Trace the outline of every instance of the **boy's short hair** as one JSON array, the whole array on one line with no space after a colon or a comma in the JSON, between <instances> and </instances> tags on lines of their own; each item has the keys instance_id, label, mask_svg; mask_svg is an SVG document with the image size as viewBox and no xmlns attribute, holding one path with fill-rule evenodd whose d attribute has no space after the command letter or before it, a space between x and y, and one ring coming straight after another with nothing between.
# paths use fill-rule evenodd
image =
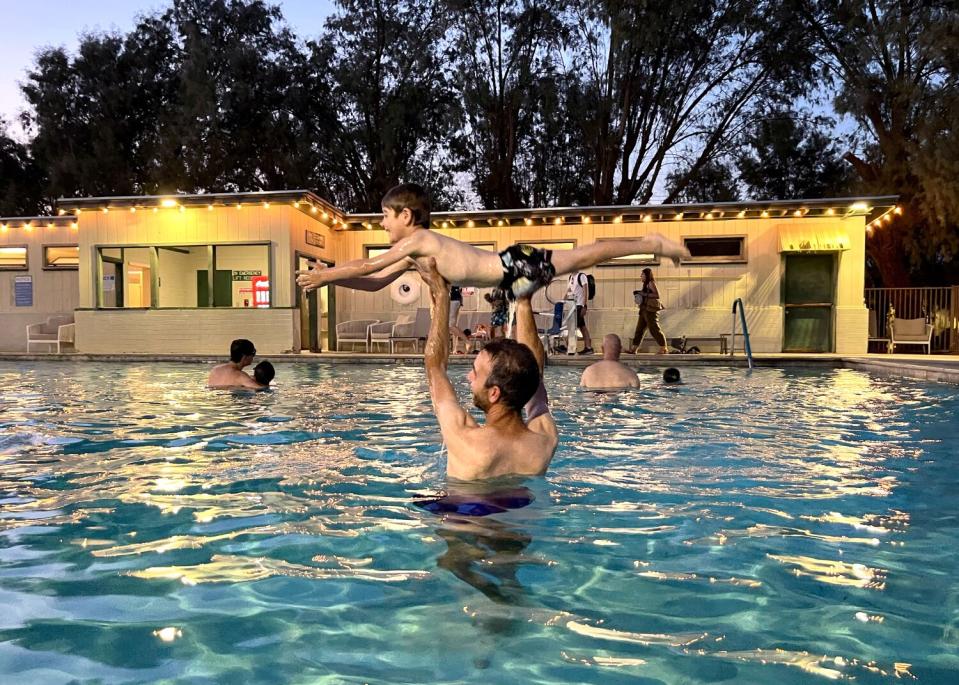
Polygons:
<instances>
[{"instance_id":1,"label":"boy's short hair","mask_svg":"<svg viewBox=\"0 0 959 685\"><path fill-rule=\"evenodd\" d=\"M410 209L413 219L413 224L426 228L430 227L430 216L431 210L429 197L427 191L417 183L404 183L391 188L383 197L381 207L392 209L397 214L406 208Z\"/></svg>"},{"instance_id":2,"label":"boy's short hair","mask_svg":"<svg viewBox=\"0 0 959 685\"><path fill-rule=\"evenodd\" d=\"M269 361L263 360L254 367L253 373L254 379L258 384L266 386L275 378L275 370L273 365Z\"/></svg>"},{"instance_id":3,"label":"boy's short hair","mask_svg":"<svg viewBox=\"0 0 959 685\"><path fill-rule=\"evenodd\" d=\"M499 387L502 400L505 404L516 412L520 412L537 391L540 383L540 371L535 357L529 347L512 339L505 338L488 343L482 350L490 356L491 364L490 372L486 380L485 387L489 388L495 386Z\"/></svg>"},{"instance_id":4,"label":"boy's short hair","mask_svg":"<svg viewBox=\"0 0 959 685\"><path fill-rule=\"evenodd\" d=\"M663 371L663 381L666 383L677 383L680 381L681 377L680 371L677 368L671 367L668 368Z\"/></svg>"},{"instance_id":5,"label":"boy's short hair","mask_svg":"<svg viewBox=\"0 0 959 685\"><path fill-rule=\"evenodd\" d=\"M256 351L255 347L251 341L246 339L236 339L232 341L230 351L230 358L233 363L238 363L246 356L256 356Z\"/></svg>"}]
</instances>

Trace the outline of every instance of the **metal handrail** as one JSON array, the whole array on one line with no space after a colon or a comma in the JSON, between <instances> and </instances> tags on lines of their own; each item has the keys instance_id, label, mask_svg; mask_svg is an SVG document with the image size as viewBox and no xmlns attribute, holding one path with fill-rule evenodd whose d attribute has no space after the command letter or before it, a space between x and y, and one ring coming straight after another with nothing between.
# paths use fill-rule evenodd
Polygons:
<instances>
[{"instance_id":1,"label":"metal handrail","mask_svg":"<svg viewBox=\"0 0 959 685\"><path fill-rule=\"evenodd\" d=\"M744 348L748 363L748 368L753 369L753 359L749 334L745 316L744 304L741 298L737 298L733 303L732 308L732 336L729 355L733 357L735 350L736 328L736 319L737 305L739 311L743 334L744 342Z\"/></svg>"}]
</instances>

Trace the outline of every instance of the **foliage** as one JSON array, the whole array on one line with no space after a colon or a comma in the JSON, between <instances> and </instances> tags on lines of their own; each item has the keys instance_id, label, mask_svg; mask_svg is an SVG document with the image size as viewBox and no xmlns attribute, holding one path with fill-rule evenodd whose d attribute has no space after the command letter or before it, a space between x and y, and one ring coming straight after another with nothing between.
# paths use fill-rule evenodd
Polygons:
<instances>
[{"instance_id":1,"label":"foliage","mask_svg":"<svg viewBox=\"0 0 959 685\"><path fill-rule=\"evenodd\" d=\"M842 159L842 154L834 141L827 133L834 124L825 117L809 115L784 108L771 107L762 109L768 113L757 119L742 137L736 157L739 178L748 196L754 199L790 199L838 197L848 194L852 182L850 165Z\"/></svg>"},{"instance_id":2,"label":"foliage","mask_svg":"<svg viewBox=\"0 0 959 685\"><path fill-rule=\"evenodd\" d=\"M959 10L953 2L945 0L851 0L839 4L828 0L796 0L807 30L815 40L824 76L838 85L836 109L855 118L869 138L860 153L849 155L861 180L861 188L873 194L898 193L906 213L891 226L876 230L866 246L870 257L878 267L885 286L909 285L910 273L930 269L953 259L957 240L955 214L946 208L956 206L958 190L945 153L957 132L956 124L957 56L959 49Z\"/></svg>"},{"instance_id":3,"label":"foliage","mask_svg":"<svg viewBox=\"0 0 959 685\"><path fill-rule=\"evenodd\" d=\"M346 207L360 211L379 211L384 192L401 181L416 181L440 191L451 185L452 165L450 148L455 145L462 113L447 65L449 55L445 40L449 16L443 4L426 0L400 0L393 2L358 0L340 0L341 12L327 22L327 38L334 47L331 63L339 118L331 137L338 179L336 198ZM437 208L449 203L441 191L434 198Z\"/></svg>"},{"instance_id":4,"label":"foliage","mask_svg":"<svg viewBox=\"0 0 959 685\"><path fill-rule=\"evenodd\" d=\"M42 180L42 172L29 155L27 148L8 135L5 122L0 118L0 216L30 216L39 214L48 206L41 194Z\"/></svg>"}]
</instances>

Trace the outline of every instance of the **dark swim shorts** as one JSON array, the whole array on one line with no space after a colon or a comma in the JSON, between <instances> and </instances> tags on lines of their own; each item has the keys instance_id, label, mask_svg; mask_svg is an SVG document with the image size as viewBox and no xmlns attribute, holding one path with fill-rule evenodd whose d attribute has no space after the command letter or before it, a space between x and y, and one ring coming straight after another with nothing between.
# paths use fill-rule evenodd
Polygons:
<instances>
[{"instance_id":1,"label":"dark swim shorts","mask_svg":"<svg viewBox=\"0 0 959 685\"><path fill-rule=\"evenodd\" d=\"M526 487L508 491L492 493L470 497L449 495L412 502L415 506L435 514L452 514L481 517L505 512L509 510L523 508L534 502L535 496Z\"/></svg>"},{"instance_id":2,"label":"dark swim shorts","mask_svg":"<svg viewBox=\"0 0 959 685\"><path fill-rule=\"evenodd\" d=\"M555 274L555 269L551 262L552 251L521 244L514 245L499 253L504 273L503 279L499 287L505 291L510 299L530 294L536 290L549 284Z\"/></svg>"}]
</instances>

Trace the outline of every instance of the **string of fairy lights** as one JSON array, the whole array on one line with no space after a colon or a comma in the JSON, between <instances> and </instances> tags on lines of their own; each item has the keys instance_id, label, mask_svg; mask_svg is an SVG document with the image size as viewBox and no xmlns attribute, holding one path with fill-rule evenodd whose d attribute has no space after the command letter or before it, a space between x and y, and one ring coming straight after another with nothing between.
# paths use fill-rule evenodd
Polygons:
<instances>
[{"instance_id":1,"label":"string of fairy lights","mask_svg":"<svg viewBox=\"0 0 959 685\"><path fill-rule=\"evenodd\" d=\"M492 213L481 216L471 212L469 217L452 213L434 213L432 224L435 228L446 229L489 227L608 224L690 221L712 221L754 219L846 217L867 215L874 208L863 202L855 202L847 206L782 207L768 206L737 207L717 209L695 208L672 208L661 211L637 207L637 212L629 212L627 208L599 208L602 212L555 214L556 210L533 210L524 216L522 210L513 210L509 215ZM202 198L179 199L163 197L159 198L128 198L122 203L58 210L58 217L32 217L0 219L0 233L6 233L15 228L27 233L44 227L51 229L67 226L74 231L78 230L80 215L86 212L112 213L123 212L134 214L141 212L159 213L163 211L215 211L219 209L241 210L252 208L266 209L287 204L322 221L334 230L367 230L382 229L381 224L371 215L348 215L336 212L311 199L285 200L253 200L242 198L204 202ZM871 237L875 230L892 223L895 217L903 214L902 206L894 205L866 224L866 234Z\"/></svg>"}]
</instances>

